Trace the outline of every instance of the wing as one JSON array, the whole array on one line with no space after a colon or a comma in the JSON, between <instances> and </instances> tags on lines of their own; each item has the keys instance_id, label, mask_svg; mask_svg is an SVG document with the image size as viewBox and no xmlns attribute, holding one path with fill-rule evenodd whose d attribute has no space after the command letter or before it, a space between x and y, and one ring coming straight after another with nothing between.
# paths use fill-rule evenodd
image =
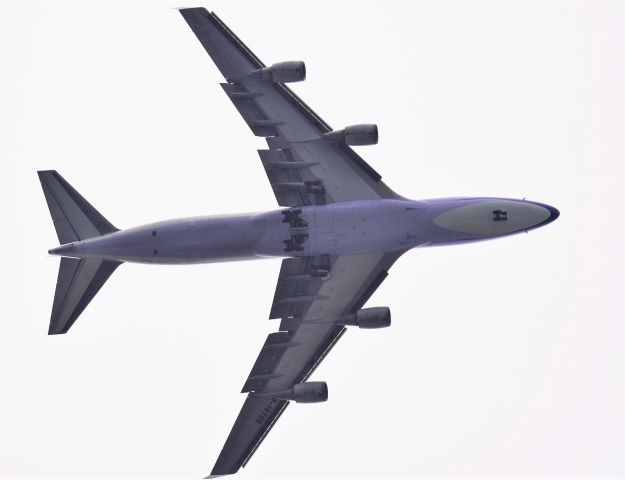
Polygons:
<instances>
[{"instance_id":1,"label":"wing","mask_svg":"<svg viewBox=\"0 0 625 480\"><path fill-rule=\"evenodd\" d=\"M385 278L390 267L403 252L344 256L297 257L283 260L271 311L270 318L281 318L280 331L272 333L268 336L242 390L249 393L211 474L216 475L232 474L247 463L260 444L287 406L289 402L272 397L271 393L289 389L308 378L344 333L346 327L336 321L339 317L356 312L361 308Z\"/></svg>"},{"instance_id":2,"label":"wing","mask_svg":"<svg viewBox=\"0 0 625 480\"><path fill-rule=\"evenodd\" d=\"M182 15L228 82L220 84L243 118L256 136L266 137L268 149L258 151L279 205L284 206L299 206L331 203L335 202L399 197L381 181L381 176L347 145L340 141L331 141L327 135L333 130L290 89L270 76L257 71L266 67L217 16L203 8L180 9ZM305 77L304 63L290 62L299 64L299 73ZM377 142L377 128L370 132Z\"/></svg>"}]
</instances>

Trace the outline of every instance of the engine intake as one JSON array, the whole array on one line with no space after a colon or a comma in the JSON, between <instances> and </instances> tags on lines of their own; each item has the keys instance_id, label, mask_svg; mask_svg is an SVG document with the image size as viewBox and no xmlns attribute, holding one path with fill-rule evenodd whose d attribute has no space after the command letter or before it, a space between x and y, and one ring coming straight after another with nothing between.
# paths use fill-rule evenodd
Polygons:
<instances>
[{"instance_id":1,"label":"engine intake","mask_svg":"<svg viewBox=\"0 0 625 480\"><path fill-rule=\"evenodd\" d=\"M370 145L378 144L378 129L376 124L359 124L345 127L344 129L330 132L323 135L323 138L327 140L355 146Z\"/></svg>"},{"instance_id":2,"label":"engine intake","mask_svg":"<svg viewBox=\"0 0 625 480\"><path fill-rule=\"evenodd\" d=\"M276 83L288 83L302 81L306 79L306 72L305 63L302 61L288 61L284 62L280 62L264 68L257 70L252 73L253 76L258 76L264 79L268 79Z\"/></svg>"},{"instance_id":3,"label":"engine intake","mask_svg":"<svg viewBox=\"0 0 625 480\"><path fill-rule=\"evenodd\" d=\"M328 388L326 382L320 382L314 381L312 382L308 382L295 384L292 389L272 394L273 397L278 399L294 401L297 403L314 403L325 402L328 398Z\"/></svg>"},{"instance_id":4,"label":"engine intake","mask_svg":"<svg viewBox=\"0 0 625 480\"><path fill-rule=\"evenodd\" d=\"M371 329L389 327L391 324L391 315L389 307L373 307L359 310L354 314L346 318L342 323L346 325L354 325L364 329Z\"/></svg>"}]
</instances>

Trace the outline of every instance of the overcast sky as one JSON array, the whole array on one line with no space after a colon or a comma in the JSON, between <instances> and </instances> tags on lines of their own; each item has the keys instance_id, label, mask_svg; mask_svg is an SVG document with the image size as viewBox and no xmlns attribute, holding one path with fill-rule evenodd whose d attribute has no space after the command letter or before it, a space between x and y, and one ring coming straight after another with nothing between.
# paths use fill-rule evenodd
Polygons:
<instances>
[{"instance_id":1,"label":"overcast sky","mask_svg":"<svg viewBox=\"0 0 625 480\"><path fill-rule=\"evenodd\" d=\"M480 244L417 250L402 256L368 306L389 305L394 315L391 329L348 332L312 378L329 382L330 398L324 405L291 405L239 477L611 477L624 475L624 77L623 2L239 2L216 0L208 4L266 64L299 58L307 62L308 80L292 88L332 126L376 122L380 128L380 144L358 150L396 192L414 199L464 195L522 197L555 205L562 213L555 223L531 233ZM46 336L59 260L46 254L57 240L36 174L37 169L56 169L119 228L175 217L274 209L276 203L256 152L265 142L253 136L219 86L222 77L173 6L191 6L173 1L23 2L0 0L0 157L3 167L2 302L4 310L0 324L0 476L159 476L200 477L210 472L245 397L239 392L266 336L279 325L267 319L280 263L276 260L191 266L121 265L66 336Z\"/></svg>"}]
</instances>

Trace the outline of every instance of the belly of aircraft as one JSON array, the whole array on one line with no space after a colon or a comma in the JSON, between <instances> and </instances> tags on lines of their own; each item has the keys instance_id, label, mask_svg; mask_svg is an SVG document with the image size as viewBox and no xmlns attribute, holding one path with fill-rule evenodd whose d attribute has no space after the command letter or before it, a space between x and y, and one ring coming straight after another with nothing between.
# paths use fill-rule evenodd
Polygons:
<instances>
[{"instance_id":1,"label":"belly of aircraft","mask_svg":"<svg viewBox=\"0 0 625 480\"><path fill-rule=\"evenodd\" d=\"M290 208L255 214L187 218L150 224L79 242L71 248L76 257L98 257L130 262L175 264L216 262L268 257L284 257L328 255L348 255L406 250L412 247L481 240L518 232L539 224L549 217L550 212L541 206L522 201L499 199L455 199L442 201L423 201L385 200L346 202L327 205Z\"/></svg>"}]
</instances>

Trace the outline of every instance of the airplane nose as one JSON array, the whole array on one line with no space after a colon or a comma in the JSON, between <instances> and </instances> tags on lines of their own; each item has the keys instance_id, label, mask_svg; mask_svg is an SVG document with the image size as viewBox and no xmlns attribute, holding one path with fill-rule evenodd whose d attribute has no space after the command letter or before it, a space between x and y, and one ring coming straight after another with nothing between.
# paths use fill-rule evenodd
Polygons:
<instances>
[{"instance_id":1,"label":"airplane nose","mask_svg":"<svg viewBox=\"0 0 625 480\"><path fill-rule=\"evenodd\" d=\"M555 207L548 205L546 205L546 207L550 212L550 216L548 220L549 223L554 221L559 217L560 213Z\"/></svg>"},{"instance_id":2,"label":"airplane nose","mask_svg":"<svg viewBox=\"0 0 625 480\"><path fill-rule=\"evenodd\" d=\"M549 215L542 215L543 219L539 222L535 224L531 229L541 227L550 223L554 221L558 218L560 214L559 210L552 206L547 204L536 202L531 202L534 206L542 212L547 209Z\"/></svg>"}]
</instances>

